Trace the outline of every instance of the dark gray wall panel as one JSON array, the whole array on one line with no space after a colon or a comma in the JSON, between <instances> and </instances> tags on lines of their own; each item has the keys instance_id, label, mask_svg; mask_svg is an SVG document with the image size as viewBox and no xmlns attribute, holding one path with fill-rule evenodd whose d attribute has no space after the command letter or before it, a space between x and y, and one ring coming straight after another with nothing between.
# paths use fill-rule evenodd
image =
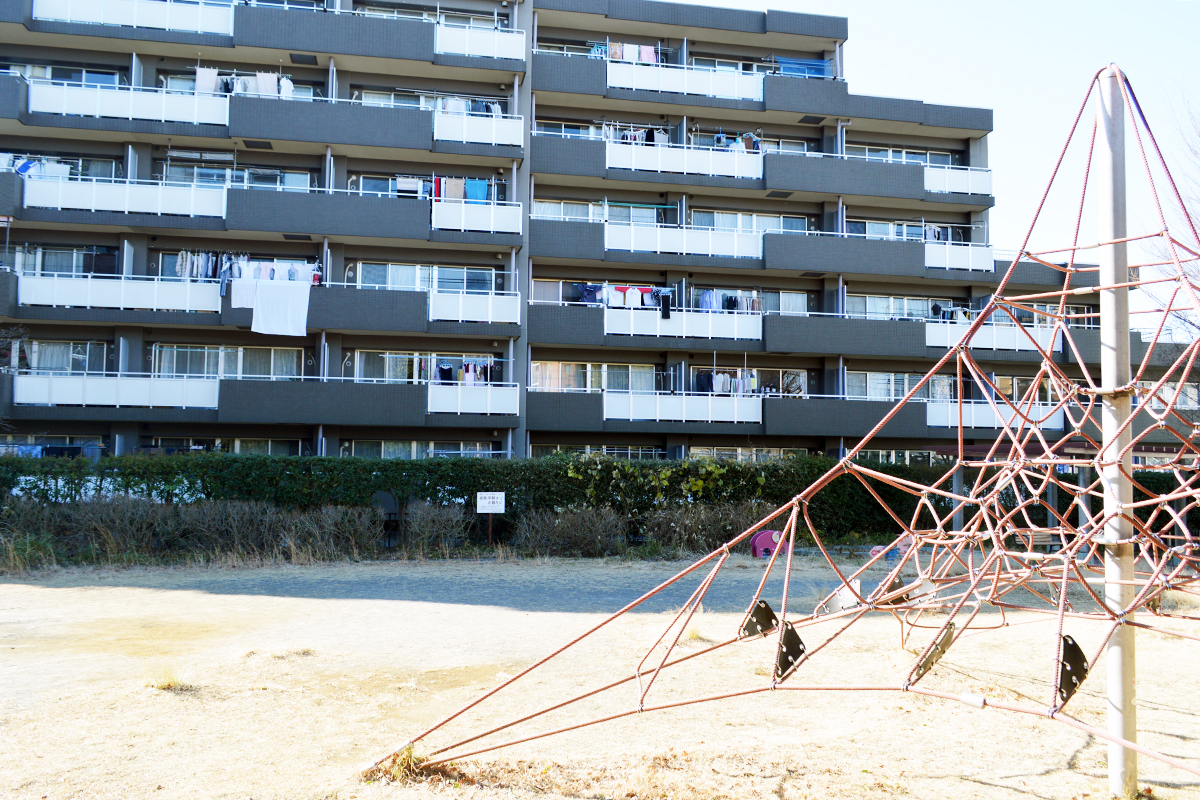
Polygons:
<instances>
[{"instance_id":1,"label":"dark gray wall panel","mask_svg":"<svg viewBox=\"0 0 1200 800\"><path fill-rule=\"evenodd\" d=\"M432 144L432 152L437 153L483 157L514 159L521 160L524 156L524 150L522 146L484 144L435 140Z\"/></svg>"},{"instance_id":2,"label":"dark gray wall panel","mask_svg":"<svg viewBox=\"0 0 1200 800\"><path fill-rule=\"evenodd\" d=\"M732 352L736 353L765 351L763 341L746 340L643 336L605 335L603 344L608 347L637 348L646 348L662 350L705 351Z\"/></svg>"},{"instance_id":3,"label":"dark gray wall panel","mask_svg":"<svg viewBox=\"0 0 1200 800\"><path fill-rule=\"evenodd\" d=\"M354 289L345 287L327 286L311 289L307 326L310 330L335 329L372 331L425 332L428 313L426 292L416 292Z\"/></svg>"},{"instance_id":4,"label":"dark gray wall panel","mask_svg":"<svg viewBox=\"0 0 1200 800\"><path fill-rule=\"evenodd\" d=\"M426 323L425 332L432 334L457 336L462 337L518 338L520 334L520 326L512 323L485 323L463 322L443 320L431 320Z\"/></svg>"},{"instance_id":5,"label":"dark gray wall panel","mask_svg":"<svg viewBox=\"0 0 1200 800\"><path fill-rule=\"evenodd\" d=\"M981 208L989 208L995 206L995 198L990 195L971 194L948 192L933 192L925 191L922 198L925 202L975 206Z\"/></svg>"},{"instance_id":6,"label":"dark gray wall panel","mask_svg":"<svg viewBox=\"0 0 1200 800\"><path fill-rule=\"evenodd\" d=\"M819 236L805 236L790 234L765 234L763 238L764 260L767 269L843 273L850 273L925 277L924 250L920 243L874 240L853 237Z\"/></svg>"},{"instance_id":7,"label":"dark gray wall panel","mask_svg":"<svg viewBox=\"0 0 1200 800\"><path fill-rule=\"evenodd\" d=\"M607 71L606 62L602 59L595 59L579 56L570 56L536 52L533 56L532 87L535 91L557 92L603 96L607 89Z\"/></svg>"},{"instance_id":8,"label":"dark gray wall panel","mask_svg":"<svg viewBox=\"0 0 1200 800\"><path fill-rule=\"evenodd\" d=\"M27 83L20 77L9 75L0 75L0 118L9 119L20 119L25 114L27 107Z\"/></svg>"},{"instance_id":9,"label":"dark gray wall panel","mask_svg":"<svg viewBox=\"0 0 1200 800\"><path fill-rule=\"evenodd\" d=\"M61 225L87 225L108 226L122 228L146 228L192 230L225 230L225 220L217 217L188 217L168 215L138 214L126 214L118 212L75 210L61 210L37 208L22 208L17 213L18 218L25 221L45 222Z\"/></svg>"},{"instance_id":10,"label":"dark gray wall panel","mask_svg":"<svg viewBox=\"0 0 1200 800\"><path fill-rule=\"evenodd\" d=\"M430 150L433 144L432 129L432 111L407 108L384 108L345 103L282 101L277 99L235 96L230 98L229 121L229 136L256 139L302 141L323 143ZM304 17L303 12L291 12Z\"/></svg>"},{"instance_id":11,"label":"dark gray wall panel","mask_svg":"<svg viewBox=\"0 0 1200 800\"><path fill-rule=\"evenodd\" d=\"M0 374L0 418L10 418L13 406L13 375L10 373Z\"/></svg>"},{"instance_id":12,"label":"dark gray wall panel","mask_svg":"<svg viewBox=\"0 0 1200 800\"><path fill-rule=\"evenodd\" d=\"M528 338L532 344L561 344L591 346L602 346L604 342L604 309L594 307L530 304L528 311Z\"/></svg>"},{"instance_id":13,"label":"dark gray wall panel","mask_svg":"<svg viewBox=\"0 0 1200 800\"><path fill-rule=\"evenodd\" d=\"M769 9L765 14L764 32L808 36L844 40L848 38L848 18L841 17L807 14Z\"/></svg>"},{"instance_id":14,"label":"dark gray wall panel","mask_svg":"<svg viewBox=\"0 0 1200 800\"><path fill-rule=\"evenodd\" d=\"M0 215L15 216L24 219L29 219L26 210L22 209L23 199L23 179L12 172L0 172Z\"/></svg>"},{"instance_id":15,"label":"dark gray wall panel","mask_svg":"<svg viewBox=\"0 0 1200 800\"><path fill-rule=\"evenodd\" d=\"M0 0L0 22L21 24L31 19L32 15L32 4L33 0Z\"/></svg>"},{"instance_id":16,"label":"dark gray wall panel","mask_svg":"<svg viewBox=\"0 0 1200 800\"><path fill-rule=\"evenodd\" d=\"M532 256L580 259L601 260L605 257L604 244L604 225L587 222L573 222L530 219L530 230L529 245Z\"/></svg>"},{"instance_id":17,"label":"dark gray wall panel","mask_svg":"<svg viewBox=\"0 0 1200 800\"><path fill-rule=\"evenodd\" d=\"M764 175L767 189L814 192L838 195L857 195L914 199L925 198L923 166L899 164L852 159L820 158L774 153L767 153L764 158Z\"/></svg>"},{"instance_id":18,"label":"dark gray wall panel","mask_svg":"<svg viewBox=\"0 0 1200 800\"><path fill-rule=\"evenodd\" d=\"M532 8L581 13L594 14L604 16L608 14L608 0L534 0Z\"/></svg>"},{"instance_id":19,"label":"dark gray wall panel","mask_svg":"<svg viewBox=\"0 0 1200 800\"><path fill-rule=\"evenodd\" d=\"M764 102L767 110L908 122L923 125L989 132L993 129L993 115L990 109L926 105L922 101L857 95L851 95L845 82L776 75L767 75L764 80Z\"/></svg>"},{"instance_id":20,"label":"dark gray wall panel","mask_svg":"<svg viewBox=\"0 0 1200 800\"><path fill-rule=\"evenodd\" d=\"M132 325L161 326L170 325L219 326L225 323L220 314L208 312L161 311L103 308L73 308L30 306L17 306L16 317L24 321L53 322L96 323L108 325Z\"/></svg>"},{"instance_id":21,"label":"dark gray wall panel","mask_svg":"<svg viewBox=\"0 0 1200 800\"><path fill-rule=\"evenodd\" d=\"M767 188L765 180L703 175L617 169L606 169L604 177L609 180L704 188L720 188L740 190L763 190Z\"/></svg>"},{"instance_id":22,"label":"dark gray wall panel","mask_svg":"<svg viewBox=\"0 0 1200 800\"><path fill-rule=\"evenodd\" d=\"M764 340L767 351L779 353L800 353L824 355L861 355L885 357L926 358L925 325L917 322L901 321L848 319L834 317L769 315L764 318Z\"/></svg>"},{"instance_id":23,"label":"dark gray wall panel","mask_svg":"<svg viewBox=\"0 0 1200 800\"><path fill-rule=\"evenodd\" d=\"M11 319L18 313L17 294L18 275L9 271L1 271L0 276L0 315Z\"/></svg>"},{"instance_id":24,"label":"dark gray wall panel","mask_svg":"<svg viewBox=\"0 0 1200 800\"><path fill-rule=\"evenodd\" d=\"M364 384L350 382L221 380L217 421L243 423L408 426L424 425L426 406L426 387L419 385Z\"/></svg>"},{"instance_id":25,"label":"dark gray wall panel","mask_svg":"<svg viewBox=\"0 0 1200 800\"><path fill-rule=\"evenodd\" d=\"M329 14L238 5L235 9L234 44L239 46L280 49L321 54L350 55L432 62L434 58L435 25L421 21L382 18L348 14Z\"/></svg>"},{"instance_id":26,"label":"dark gray wall panel","mask_svg":"<svg viewBox=\"0 0 1200 800\"><path fill-rule=\"evenodd\" d=\"M486 246L500 248L521 247L524 243L522 234L496 233L434 229L430 229L427 237L429 241L436 242Z\"/></svg>"},{"instance_id":27,"label":"dark gray wall panel","mask_svg":"<svg viewBox=\"0 0 1200 800\"><path fill-rule=\"evenodd\" d=\"M720 423L606 420L603 428L604 432L627 433L640 433L706 435L723 435L742 436L763 435L765 432L763 424L747 423Z\"/></svg>"},{"instance_id":28,"label":"dark gray wall panel","mask_svg":"<svg viewBox=\"0 0 1200 800\"><path fill-rule=\"evenodd\" d=\"M894 406L892 402L850 401L828 398L765 398L763 410L765 433L769 435L808 436L836 436L859 437L869 432ZM931 436L943 437L926 425L926 411L923 404L915 403L904 407L880 434L884 436L925 439ZM951 437L950 429L946 429L945 437Z\"/></svg>"},{"instance_id":29,"label":"dark gray wall panel","mask_svg":"<svg viewBox=\"0 0 1200 800\"><path fill-rule=\"evenodd\" d=\"M605 142L601 141L567 138L556 136L532 136L530 143L531 172L558 175L574 175L600 178L605 177L606 167Z\"/></svg>"},{"instance_id":30,"label":"dark gray wall panel","mask_svg":"<svg viewBox=\"0 0 1200 800\"><path fill-rule=\"evenodd\" d=\"M681 106L728 109L750 112L761 112L766 110L765 102L745 99L709 97L699 95L616 88L606 88L605 96L612 99L651 103L663 103Z\"/></svg>"},{"instance_id":31,"label":"dark gray wall panel","mask_svg":"<svg viewBox=\"0 0 1200 800\"><path fill-rule=\"evenodd\" d=\"M114 39L173 43L210 48L233 48L234 37L224 35L161 30L149 28L136 28L111 25L100 25L29 19L25 24L30 31L41 33L60 34Z\"/></svg>"},{"instance_id":32,"label":"dark gray wall panel","mask_svg":"<svg viewBox=\"0 0 1200 800\"><path fill-rule=\"evenodd\" d=\"M604 257L607 262L662 266L692 267L696 269L764 269L764 259L748 258L717 257L607 250Z\"/></svg>"},{"instance_id":33,"label":"dark gray wall panel","mask_svg":"<svg viewBox=\"0 0 1200 800\"><path fill-rule=\"evenodd\" d=\"M424 425L427 427L446 428L495 429L508 429L517 428L519 421L519 417L515 415L503 416L499 415L460 414L426 414Z\"/></svg>"},{"instance_id":34,"label":"dark gray wall panel","mask_svg":"<svg viewBox=\"0 0 1200 800\"><path fill-rule=\"evenodd\" d=\"M598 393L573 393L529 391L526 395L526 406L527 428L532 431L600 432L604 430L602 395Z\"/></svg>"},{"instance_id":35,"label":"dark gray wall panel","mask_svg":"<svg viewBox=\"0 0 1200 800\"><path fill-rule=\"evenodd\" d=\"M521 59L494 58L459 54L435 53L433 57L433 63L440 66L475 69L494 70L510 76L515 73L523 74L526 70L525 60Z\"/></svg>"},{"instance_id":36,"label":"dark gray wall panel","mask_svg":"<svg viewBox=\"0 0 1200 800\"><path fill-rule=\"evenodd\" d=\"M207 409L144 408L123 407L79 406L28 406L12 405L11 419L19 420L106 422L169 422L192 423L214 423L218 421L217 410Z\"/></svg>"},{"instance_id":37,"label":"dark gray wall panel","mask_svg":"<svg viewBox=\"0 0 1200 800\"><path fill-rule=\"evenodd\" d=\"M295 193L231 188L228 192L228 229L233 230L267 231L271 232L428 240L430 231L430 201L421 199L371 197L345 194Z\"/></svg>"}]
</instances>

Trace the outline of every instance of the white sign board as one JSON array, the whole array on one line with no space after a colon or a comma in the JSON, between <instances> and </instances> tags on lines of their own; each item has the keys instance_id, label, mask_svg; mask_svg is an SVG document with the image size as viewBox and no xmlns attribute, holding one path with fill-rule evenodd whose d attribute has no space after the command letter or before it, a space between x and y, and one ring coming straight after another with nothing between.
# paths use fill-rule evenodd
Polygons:
<instances>
[{"instance_id":1,"label":"white sign board","mask_svg":"<svg viewBox=\"0 0 1200 800\"><path fill-rule=\"evenodd\" d=\"M477 513L481 514L488 513L505 513L505 492L477 492Z\"/></svg>"}]
</instances>

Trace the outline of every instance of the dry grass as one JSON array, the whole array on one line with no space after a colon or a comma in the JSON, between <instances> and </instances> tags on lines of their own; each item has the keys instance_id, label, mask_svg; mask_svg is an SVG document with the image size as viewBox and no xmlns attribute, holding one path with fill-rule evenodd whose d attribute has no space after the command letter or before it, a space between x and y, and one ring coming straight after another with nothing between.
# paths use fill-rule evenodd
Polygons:
<instances>
[{"instance_id":1,"label":"dry grass","mask_svg":"<svg viewBox=\"0 0 1200 800\"><path fill-rule=\"evenodd\" d=\"M176 668L172 665L163 665L150 678L146 685L147 687L162 691L176 693L183 693L195 691L196 687L185 682L180 676Z\"/></svg>"},{"instance_id":2,"label":"dry grass","mask_svg":"<svg viewBox=\"0 0 1200 800\"><path fill-rule=\"evenodd\" d=\"M735 504L694 504L671 507L653 511L640 518L642 529L648 541L657 543L666 550L679 554L710 552L759 521L774 508L764 502L751 501ZM749 544L745 541L736 550L749 554ZM782 528L786 520L778 519L775 527Z\"/></svg>"},{"instance_id":3,"label":"dry grass","mask_svg":"<svg viewBox=\"0 0 1200 800\"><path fill-rule=\"evenodd\" d=\"M1164 593L1161 607L1162 611L1187 613L1200 611L1200 594L1194 590L1190 591L1172 590Z\"/></svg>"},{"instance_id":4,"label":"dry grass","mask_svg":"<svg viewBox=\"0 0 1200 800\"><path fill-rule=\"evenodd\" d=\"M591 509L568 509L560 512L545 510L529 512L522 517L510 542L512 549L538 556L570 556L593 557L615 555L624 551L627 537L628 519L610 507Z\"/></svg>"},{"instance_id":5,"label":"dry grass","mask_svg":"<svg viewBox=\"0 0 1200 800\"><path fill-rule=\"evenodd\" d=\"M404 510L404 549L408 556L425 557L431 555L448 556L450 552L466 544L471 520L468 510L461 505L435 505L424 502L414 502Z\"/></svg>"}]
</instances>

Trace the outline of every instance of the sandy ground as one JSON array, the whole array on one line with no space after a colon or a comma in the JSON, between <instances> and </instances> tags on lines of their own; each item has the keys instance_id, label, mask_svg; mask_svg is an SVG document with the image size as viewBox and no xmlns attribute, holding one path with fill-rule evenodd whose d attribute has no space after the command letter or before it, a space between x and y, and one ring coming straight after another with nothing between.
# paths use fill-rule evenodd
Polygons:
<instances>
[{"instance_id":1,"label":"sandy ground","mask_svg":"<svg viewBox=\"0 0 1200 800\"><path fill-rule=\"evenodd\" d=\"M0 798L398 798L874 798L1103 798L1106 746L1078 731L1046 720L893 692L774 692L631 717L458 762L447 776L394 786L353 781L354 772L674 572L679 564L537 561L513 563L391 563L238 569L67 570L0 581ZM697 583L692 580L541 672L429 737L427 751L629 673ZM1047 706L1054 658L1054 625L1031 615L1008 616L1009 627L963 636L924 681L928 687ZM1139 633L1139 719L1142 743L1200 765L1200 643ZM788 684L895 684L906 674L927 639L919 635L902 649L893 619L864 618ZM646 704L763 686L773 652L766 642L730 646L662 673ZM755 563L735 558L690 628L680 652L687 654L731 637L760 576ZM636 688L630 684L504 734L514 737L636 707ZM1200 798L1200 778L1142 758L1142 782L1158 798ZM1103 728L1103 659L1068 709L1083 721ZM799 570L790 603L811 607L829 579L812 565ZM1100 644L1100 629L1076 623L1067 628L1089 654ZM165 672L187 685L178 692L151 688ZM828 634L819 628L803 632L810 648Z\"/></svg>"}]
</instances>

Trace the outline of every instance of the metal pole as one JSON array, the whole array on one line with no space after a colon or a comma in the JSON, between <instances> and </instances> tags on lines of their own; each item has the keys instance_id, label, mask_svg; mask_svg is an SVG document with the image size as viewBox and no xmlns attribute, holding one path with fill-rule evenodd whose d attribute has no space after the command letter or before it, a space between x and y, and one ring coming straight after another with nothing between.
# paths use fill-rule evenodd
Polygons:
<instances>
[{"instance_id":1,"label":"metal pole","mask_svg":"<svg viewBox=\"0 0 1200 800\"><path fill-rule=\"evenodd\" d=\"M1134 598L1134 549L1130 521L1122 516L1122 505L1132 503L1132 457L1128 449L1132 437L1128 429L1117 435L1131 414L1131 398L1128 386L1131 380L1128 288L1107 288L1100 291L1100 321L1103 447L1099 465L1104 483L1105 601L1111 611L1121 617ZM1100 77L1096 162L1099 211L1098 241L1109 242L1126 237L1125 113L1119 74L1112 64ZM1131 742L1136 742L1134 627L1122 623L1107 644L1108 733ZM1137 794L1137 754L1117 744L1110 744L1108 753L1109 793L1119 798L1130 798ZM1127 283L1129 278L1126 242L1107 244L1099 248L1099 280L1101 287Z\"/></svg>"}]
</instances>

